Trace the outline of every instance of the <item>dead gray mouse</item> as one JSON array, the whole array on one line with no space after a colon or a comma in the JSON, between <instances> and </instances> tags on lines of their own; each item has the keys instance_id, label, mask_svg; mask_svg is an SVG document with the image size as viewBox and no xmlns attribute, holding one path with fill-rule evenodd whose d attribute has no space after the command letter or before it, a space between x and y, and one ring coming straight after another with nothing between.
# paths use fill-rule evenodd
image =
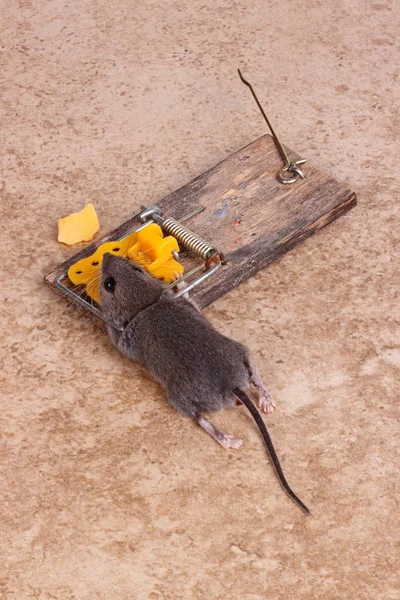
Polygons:
<instances>
[{"instance_id":1,"label":"dead gray mouse","mask_svg":"<svg viewBox=\"0 0 400 600\"><path fill-rule=\"evenodd\" d=\"M138 265L121 257L106 253L103 257L100 292L102 312L109 322L114 323L116 327L108 326L108 332L113 343L126 356L142 364L165 389L169 403L183 414L191 418L225 448L240 448L243 442L218 430L202 414L233 407L238 400L246 406L257 423L268 449L282 486L307 515L309 510L293 492L286 481L267 429L257 409L244 392L251 381L259 392L259 405L265 413L272 412L275 406L270 395L263 385L256 369L250 362L247 347L217 332L192 302L183 297L178 298L160 281L154 278ZM116 329L124 327L123 332Z\"/></svg>"}]
</instances>

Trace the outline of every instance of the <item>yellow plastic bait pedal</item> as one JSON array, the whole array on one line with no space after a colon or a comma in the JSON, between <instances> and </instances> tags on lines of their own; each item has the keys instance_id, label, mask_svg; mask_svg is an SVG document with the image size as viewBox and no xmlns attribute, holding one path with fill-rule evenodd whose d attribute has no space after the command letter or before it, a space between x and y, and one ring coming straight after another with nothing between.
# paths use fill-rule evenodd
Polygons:
<instances>
[{"instance_id":1,"label":"yellow plastic bait pedal","mask_svg":"<svg viewBox=\"0 0 400 600\"><path fill-rule=\"evenodd\" d=\"M111 242L107 242L98 247L94 254L75 263L68 270L68 276L71 282L76 285L86 285L85 292L91 298L100 305L100 294L99 290L101 266L104 254L109 252L115 255L127 257L140 265L155 277L161 279L167 283L171 283L175 279L183 274L184 268L174 257L173 252L180 252L177 240L171 236L163 237L163 233L159 225L152 223L140 230L131 234L122 240Z\"/></svg>"},{"instance_id":2,"label":"yellow plastic bait pedal","mask_svg":"<svg viewBox=\"0 0 400 600\"><path fill-rule=\"evenodd\" d=\"M154 223L137 232L137 241L128 249L128 257L135 262L141 265L152 275L156 278L161 279L168 284L183 274L183 266L175 260L173 252L179 252L179 246L177 240L171 236L164 237L161 229L159 225Z\"/></svg>"}]
</instances>

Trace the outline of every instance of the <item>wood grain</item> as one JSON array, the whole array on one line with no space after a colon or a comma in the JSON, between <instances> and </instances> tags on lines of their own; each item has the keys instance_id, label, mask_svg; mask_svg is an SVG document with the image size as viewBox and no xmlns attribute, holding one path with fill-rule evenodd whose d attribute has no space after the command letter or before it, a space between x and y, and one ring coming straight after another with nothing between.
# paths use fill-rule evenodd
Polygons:
<instances>
[{"instance_id":1,"label":"wood grain","mask_svg":"<svg viewBox=\"0 0 400 600\"><path fill-rule=\"evenodd\" d=\"M205 206L205 211L195 216L185 224L199 236L214 244L228 258L228 264L191 293L201 307L206 306L317 231L348 211L356 205L356 194L308 162L304 167L306 178L291 185L283 185L277 181L276 174L283 164L270 134L264 135L181 188L165 197L156 204L163 209L164 215L178 219L199 206ZM45 278L46 283L54 286L56 277L76 261L93 253L99 245L109 240L121 238L139 224L138 214L51 271ZM290 158L299 158L292 150L285 148Z\"/></svg>"}]
</instances>

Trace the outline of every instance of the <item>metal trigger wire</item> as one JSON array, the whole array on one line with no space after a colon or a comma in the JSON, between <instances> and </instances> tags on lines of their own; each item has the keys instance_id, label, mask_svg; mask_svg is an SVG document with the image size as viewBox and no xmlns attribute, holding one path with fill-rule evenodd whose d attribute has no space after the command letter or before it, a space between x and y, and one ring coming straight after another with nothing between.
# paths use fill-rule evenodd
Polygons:
<instances>
[{"instance_id":1,"label":"metal trigger wire","mask_svg":"<svg viewBox=\"0 0 400 600\"><path fill-rule=\"evenodd\" d=\"M243 76L239 68L238 73L241 80L250 90L255 101L263 117L266 122L275 142L275 143L285 165L280 170L277 175L279 181L284 184L291 184L297 181L299 178L304 179L305 175L299 166L307 162L307 159L299 159L295 161L290 161L286 152L279 140L263 108L260 103L252 86ZM286 173L292 173L293 177L286 177Z\"/></svg>"}]
</instances>

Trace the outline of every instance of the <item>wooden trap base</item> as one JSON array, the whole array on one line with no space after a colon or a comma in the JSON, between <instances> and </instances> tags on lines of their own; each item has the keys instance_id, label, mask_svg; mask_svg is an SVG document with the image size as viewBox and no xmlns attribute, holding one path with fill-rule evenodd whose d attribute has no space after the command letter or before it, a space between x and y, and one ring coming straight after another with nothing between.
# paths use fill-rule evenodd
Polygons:
<instances>
[{"instance_id":1,"label":"wooden trap base","mask_svg":"<svg viewBox=\"0 0 400 600\"><path fill-rule=\"evenodd\" d=\"M156 203L163 211L163 216L179 219L199 206L205 206L205 211L192 217L185 225L196 234L211 243L226 256L228 263L191 293L201 307L205 307L302 241L346 212L356 205L356 195L329 175L322 173L310 163L304 165L305 179L290 185L283 185L277 181L276 174L282 166L282 161L271 135L264 135L189 183ZM56 277L74 263L82 258L91 254L104 242L122 237L141 223L137 215L101 238L57 267L44 280L54 287ZM285 148L291 160L299 158L292 150Z\"/></svg>"}]
</instances>

